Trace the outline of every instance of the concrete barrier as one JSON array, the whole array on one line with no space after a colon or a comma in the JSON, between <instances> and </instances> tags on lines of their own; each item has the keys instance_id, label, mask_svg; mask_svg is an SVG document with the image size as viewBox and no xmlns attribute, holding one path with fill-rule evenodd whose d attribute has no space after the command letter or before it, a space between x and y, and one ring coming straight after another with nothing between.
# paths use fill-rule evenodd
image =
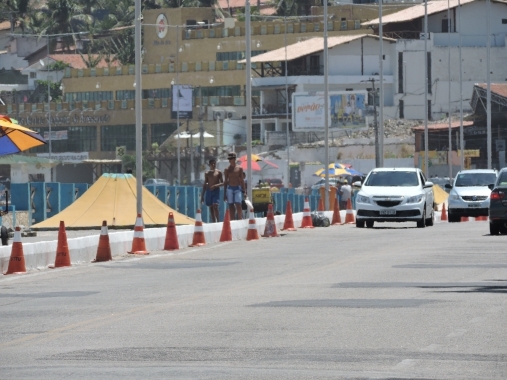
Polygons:
<instances>
[{"instance_id":1,"label":"concrete barrier","mask_svg":"<svg viewBox=\"0 0 507 380\"><path fill-rule=\"evenodd\" d=\"M37 269L43 269L55 263L57 240L28 243L22 243L27 271ZM93 235L68 239L69 250L72 264L81 264L90 263L96 256L100 232ZM109 230L109 237L112 256L124 255L132 248L133 230L125 231L115 231ZM164 246L166 227L144 229L144 234L147 251L162 251ZM194 230L194 225L176 226L180 249L188 247L192 242ZM219 242L222 229L222 223L204 224L205 237L207 244ZM231 221L231 228L233 240L245 240L248 229L248 219L237 221ZM2 274L7 271L12 246L1 246L0 251L0 269ZM256 218L256 225L260 236L264 232L266 218ZM277 215L275 221L278 231L283 227L285 215ZM302 213L295 213L293 217L296 228L301 224ZM326 216L332 218L332 212L326 212Z\"/></svg>"}]
</instances>

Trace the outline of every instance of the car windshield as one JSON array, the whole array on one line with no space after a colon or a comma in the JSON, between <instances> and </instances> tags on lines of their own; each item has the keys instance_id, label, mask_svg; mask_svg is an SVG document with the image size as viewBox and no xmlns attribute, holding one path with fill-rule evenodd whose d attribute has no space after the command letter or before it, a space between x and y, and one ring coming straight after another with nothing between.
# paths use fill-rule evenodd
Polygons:
<instances>
[{"instance_id":1,"label":"car windshield","mask_svg":"<svg viewBox=\"0 0 507 380\"><path fill-rule=\"evenodd\" d=\"M468 187L483 186L487 186L496 182L496 173L461 173L456 177L455 187Z\"/></svg>"},{"instance_id":2,"label":"car windshield","mask_svg":"<svg viewBox=\"0 0 507 380\"><path fill-rule=\"evenodd\" d=\"M365 184L367 186L390 187L405 186L403 187L415 186L419 185L417 173L413 171L379 171L375 172L372 172L368 178Z\"/></svg>"},{"instance_id":3,"label":"car windshield","mask_svg":"<svg viewBox=\"0 0 507 380\"><path fill-rule=\"evenodd\" d=\"M507 185L507 172L502 172L499 176L497 183L497 185L501 185L503 186Z\"/></svg>"}]
</instances>

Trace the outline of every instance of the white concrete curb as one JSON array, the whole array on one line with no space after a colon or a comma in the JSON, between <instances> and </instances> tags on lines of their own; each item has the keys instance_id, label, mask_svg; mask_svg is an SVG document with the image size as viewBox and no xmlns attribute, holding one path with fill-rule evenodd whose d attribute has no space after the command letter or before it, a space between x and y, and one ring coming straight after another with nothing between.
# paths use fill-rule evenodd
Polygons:
<instances>
[{"instance_id":1,"label":"white concrete curb","mask_svg":"<svg viewBox=\"0 0 507 380\"><path fill-rule=\"evenodd\" d=\"M42 269L54 264L56 254L57 240L22 244L27 270ZM94 235L67 239L72 263L77 264L88 263L95 259L100 233ZM112 256L125 254L132 248L133 230L116 232L109 230L109 237ZM144 234L147 251L162 251L165 241L166 227L144 229ZM190 225L176 227L180 249L188 247L192 242L194 230L194 226ZM207 224L203 223L206 244L219 242L222 229L222 223ZM248 229L248 219L238 221L231 221L232 240L245 240ZM1 246L0 251L0 273L7 272L12 246ZM256 218L256 226L260 236L264 233L266 218ZM275 220L278 233L282 229L286 215L276 215ZM303 213L293 213L294 226L298 228L301 224ZM341 221L345 221L346 210L340 210ZM332 211L323 212L331 221L333 215ZM440 222L440 212L435 212L435 222Z\"/></svg>"}]
</instances>

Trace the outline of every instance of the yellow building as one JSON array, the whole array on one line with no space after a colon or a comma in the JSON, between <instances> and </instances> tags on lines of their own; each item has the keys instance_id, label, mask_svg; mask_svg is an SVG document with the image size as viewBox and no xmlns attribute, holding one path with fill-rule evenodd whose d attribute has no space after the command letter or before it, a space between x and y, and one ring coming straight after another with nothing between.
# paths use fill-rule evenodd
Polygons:
<instances>
[{"instance_id":1,"label":"yellow building","mask_svg":"<svg viewBox=\"0 0 507 380\"><path fill-rule=\"evenodd\" d=\"M244 119L246 111L244 91L246 75L245 66L237 61L244 59L245 43L245 23L229 19L217 21L212 8L173 8L143 12L142 114L143 126L143 150L151 150L153 142L166 147L162 152L151 156L158 164L160 176L172 182L177 174L176 134L177 122L172 107L172 86L178 84L192 87L192 118L179 117L181 131L199 132L201 115L204 129L215 137L203 139L208 150L204 155L214 155L218 152L208 148L245 142L237 140L237 134L231 135L223 125L223 119ZM64 70L62 84L64 95L63 102L51 102L49 113L47 103L0 105L0 112L16 118L21 124L48 136L51 129L51 155L53 159L61 159L72 165L59 165L54 180L62 182L92 182L104 172L117 172L123 169L115 160L124 152L132 155L135 150L135 65L114 67L77 69L69 68ZM313 7L312 16L284 20L265 17L252 21L252 56L323 34L322 7ZM378 8L373 5L349 5L329 7L328 36L367 33L360 23L378 17ZM199 171L201 151L189 148L190 140L180 140L182 177L190 175L190 153L194 154L194 173ZM384 6L384 13L391 13L408 6ZM34 154L49 153L49 146L29 151ZM260 107L258 94L253 93L252 107ZM199 145L198 138L192 145Z\"/></svg>"}]
</instances>

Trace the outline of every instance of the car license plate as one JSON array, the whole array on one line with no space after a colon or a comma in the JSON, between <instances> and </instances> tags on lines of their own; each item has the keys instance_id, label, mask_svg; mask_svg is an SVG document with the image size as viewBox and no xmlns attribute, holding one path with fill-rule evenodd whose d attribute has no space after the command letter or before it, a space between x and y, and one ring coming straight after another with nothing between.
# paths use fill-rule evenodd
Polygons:
<instances>
[{"instance_id":1,"label":"car license plate","mask_svg":"<svg viewBox=\"0 0 507 380\"><path fill-rule=\"evenodd\" d=\"M396 215L396 210L380 210L379 213L381 215Z\"/></svg>"},{"instance_id":2,"label":"car license plate","mask_svg":"<svg viewBox=\"0 0 507 380\"><path fill-rule=\"evenodd\" d=\"M472 204L468 204L468 208L480 208L481 204L479 203L470 203Z\"/></svg>"}]
</instances>

